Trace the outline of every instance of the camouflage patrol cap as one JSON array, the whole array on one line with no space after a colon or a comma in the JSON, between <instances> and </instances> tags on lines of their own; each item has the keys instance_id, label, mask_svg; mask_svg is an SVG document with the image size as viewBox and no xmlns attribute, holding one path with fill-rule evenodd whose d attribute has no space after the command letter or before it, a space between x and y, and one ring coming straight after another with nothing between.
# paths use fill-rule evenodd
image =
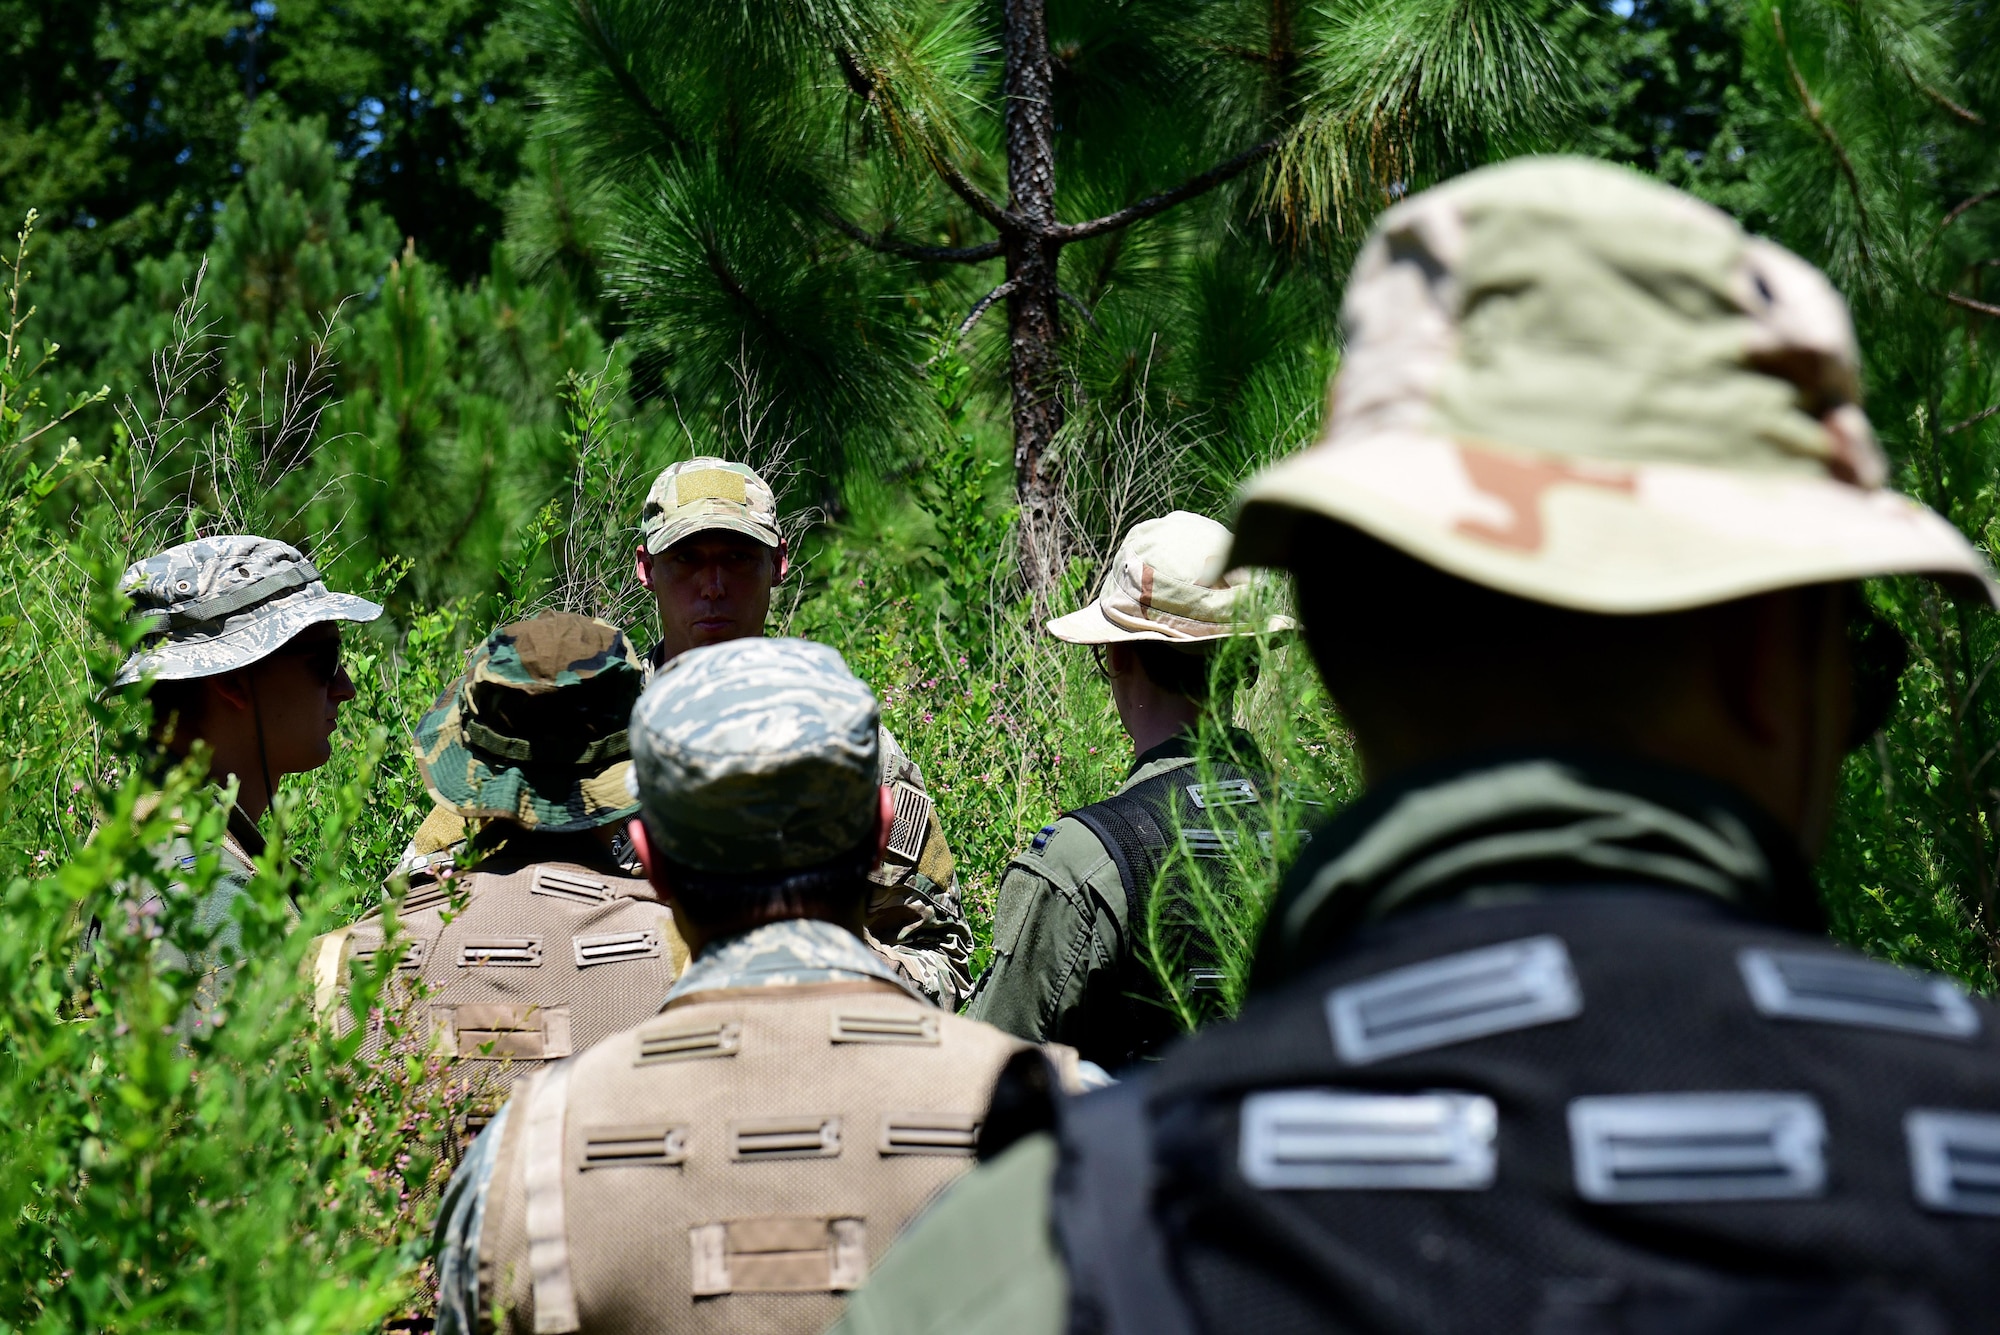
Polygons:
<instances>
[{"instance_id":1,"label":"camouflage patrol cap","mask_svg":"<svg viewBox=\"0 0 2000 1335\"><path fill-rule=\"evenodd\" d=\"M776 505L773 491L750 466L710 457L700 457L671 465L659 475L647 494L640 523L648 551L657 554L697 532L723 530L745 534L775 549L782 539L776 521Z\"/></svg>"},{"instance_id":2,"label":"camouflage patrol cap","mask_svg":"<svg viewBox=\"0 0 2000 1335\"><path fill-rule=\"evenodd\" d=\"M419 769L433 799L466 820L499 818L548 834L584 830L629 818L637 809L628 792L629 748L625 725L643 684L640 658L621 631L608 623L569 613L550 612L497 629L470 653L466 669L415 727L414 739Z\"/></svg>"},{"instance_id":3,"label":"camouflage patrol cap","mask_svg":"<svg viewBox=\"0 0 2000 1335\"><path fill-rule=\"evenodd\" d=\"M113 684L124 685L148 676L165 681L194 679L231 672L270 655L313 624L334 621L369 622L380 616L383 608L367 600L330 591L311 561L289 544L253 535L226 535L182 544L128 566L120 584L134 604L133 619L150 622L155 628L123 664Z\"/></svg>"},{"instance_id":4,"label":"camouflage patrol cap","mask_svg":"<svg viewBox=\"0 0 2000 1335\"><path fill-rule=\"evenodd\" d=\"M879 825L879 707L870 689L852 674L836 650L799 639L750 638L687 650L656 677L632 712L633 786L658 853L671 862L702 872L755 874L796 870L829 862L871 843Z\"/></svg>"},{"instance_id":5,"label":"camouflage patrol cap","mask_svg":"<svg viewBox=\"0 0 2000 1335\"><path fill-rule=\"evenodd\" d=\"M1359 530L1445 572L1509 594L1585 612L1647 614L1704 606L1772 590L1896 573L1938 575L2000 602L1986 562L1945 519L1884 485L1886 466L1859 402L1858 352L1845 302L1814 267L1689 196L1623 167L1571 158L1528 158L1474 171L1386 210L1357 260L1344 299L1345 350L1320 442L1256 476L1244 490L1232 562L1310 568L1315 554L1296 545L1300 517L1317 514Z\"/></svg>"},{"instance_id":6,"label":"camouflage patrol cap","mask_svg":"<svg viewBox=\"0 0 2000 1335\"><path fill-rule=\"evenodd\" d=\"M1230 530L1213 520L1183 510L1136 524L1118 550L1098 598L1080 610L1047 622L1047 630L1057 638L1077 645L1148 641L1187 645L1204 644L1244 634L1292 629L1290 618L1270 615L1261 625L1244 624L1240 605L1251 581L1247 570L1224 570L1231 539Z\"/></svg>"}]
</instances>

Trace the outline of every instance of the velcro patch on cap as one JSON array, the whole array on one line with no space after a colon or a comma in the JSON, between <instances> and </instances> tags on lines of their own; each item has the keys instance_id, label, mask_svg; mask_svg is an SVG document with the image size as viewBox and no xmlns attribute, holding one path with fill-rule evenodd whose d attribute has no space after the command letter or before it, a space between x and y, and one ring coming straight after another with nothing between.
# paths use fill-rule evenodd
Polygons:
<instances>
[{"instance_id":1,"label":"velcro patch on cap","mask_svg":"<svg viewBox=\"0 0 2000 1335\"><path fill-rule=\"evenodd\" d=\"M704 499L718 499L748 505L747 478L728 469L696 469L675 478L676 505L685 506Z\"/></svg>"}]
</instances>

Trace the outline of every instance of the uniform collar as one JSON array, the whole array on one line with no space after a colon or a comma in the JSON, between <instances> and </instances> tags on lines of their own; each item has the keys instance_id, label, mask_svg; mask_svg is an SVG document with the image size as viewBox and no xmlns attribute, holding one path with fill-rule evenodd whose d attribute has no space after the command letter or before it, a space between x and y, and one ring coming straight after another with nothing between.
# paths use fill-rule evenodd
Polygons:
<instances>
[{"instance_id":1,"label":"uniform collar","mask_svg":"<svg viewBox=\"0 0 2000 1335\"><path fill-rule=\"evenodd\" d=\"M1333 952L1357 929L1391 915L1497 895L1543 894L1568 888L1630 886L1707 895L1758 919L1808 930L1825 930L1817 892L1793 836L1738 792L1694 773L1627 757L1585 752L1515 751L1420 769L1378 787L1317 832L1287 876L1266 919L1251 983L1261 991Z\"/></svg>"},{"instance_id":2,"label":"uniform collar","mask_svg":"<svg viewBox=\"0 0 2000 1335\"><path fill-rule=\"evenodd\" d=\"M683 973L666 996L668 1005L692 993L714 990L876 980L891 983L926 1005L931 1003L874 950L847 929L823 920L800 918L768 923L710 945Z\"/></svg>"},{"instance_id":3,"label":"uniform collar","mask_svg":"<svg viewBox=\"0 0 2000 1335\"><path fill-rule=\"evenodd\" d=\"M1194 759L1197 755L1197 734L1195 730L1185 728L1134 758L1128 773L1128 780L1146 767L1162 761L1178 759ZM1264 768L1260 751L1251 735L1245 730L1232 726L1226 726L1220 730L1229 758L1242 767L1260 770Z\"/></svg>"}]
</instances>

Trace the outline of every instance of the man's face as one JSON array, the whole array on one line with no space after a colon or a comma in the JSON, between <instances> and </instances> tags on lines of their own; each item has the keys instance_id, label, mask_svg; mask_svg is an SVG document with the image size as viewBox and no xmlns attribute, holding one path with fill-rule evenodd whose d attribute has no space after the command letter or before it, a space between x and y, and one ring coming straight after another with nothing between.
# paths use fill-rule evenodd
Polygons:
<instances>
[{"instance_id":1,"label":"man's face","mask_svg":"<svg viewBox=\"0 0 2000 1335\"><path fill-rule=\"evenodd\" d=\"M725 530L697 532L655 555L642 547L637 551L637 568L640 580L653 594L661 622L664 657L668 661L688 649L762 634L773 585L784 573L784 548L771 548L749 536Z\"/></svg>"},{"instance_id":2,"label":"man's face","mask_svg":"<svg viewBox=\"0 0 2000 1335\"><path fill-rule=\"evenodd\" d=\"M317 769L331 757L331 741L340 705L354 698L357 690L340 660L341 632L335 623L321 623L308 628L281 649L246 670L254 676L255 702L261 713L267 764L273 778Z\"/></svg>"}]
</instances>

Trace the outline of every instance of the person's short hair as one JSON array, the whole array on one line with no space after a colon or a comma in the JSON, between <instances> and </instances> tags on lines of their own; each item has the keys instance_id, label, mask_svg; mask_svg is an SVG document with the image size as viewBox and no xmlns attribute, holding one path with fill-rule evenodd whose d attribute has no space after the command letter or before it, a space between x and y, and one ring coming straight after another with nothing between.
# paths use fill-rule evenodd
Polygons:
<instances>
[{"instance_id":1,"label":"person's short hair","mask_svg":"<svg viewBox=\"0 0 2000 1335\"><path fill-rule=\"evenodd\" d=\"M872 890L868 876L878 861L875 843L872 839L866 845L828 861L796 869L749 873L702 871L657 857L654 868L688 918L696 925L713 930L741 923L755 923L813 916L838 917L860 904ZM657 849L661 842L648 825L649 840Z\"/></svg>"},{"instance_id":2,"label":"person's short hair","mask_svg":"<svg viewBox=\"0 0 2000 1335\"><path fill-rule=\"evenodd\" d=\"M198 735L206 713L208 684L216 678L189 678L177 680L156 680L148 690L147 697L151 707L153 736L156 741L165 742L170 726L173 740L185 746Z\"/></svg>"},{"instance_id":3,"label":"person's short hair","mask_svg":"<svg viewBox=\"0 0 2000 1335\"><path fill-rule=\"evenodd\" d=\"M1189 649L1158 641L1132 641L1131 646L1144 673L1156 686L1200 704L1207 703L1211 693L1211 667L1215 660L1213 641Z\"/></svg>"}]
</instances>

